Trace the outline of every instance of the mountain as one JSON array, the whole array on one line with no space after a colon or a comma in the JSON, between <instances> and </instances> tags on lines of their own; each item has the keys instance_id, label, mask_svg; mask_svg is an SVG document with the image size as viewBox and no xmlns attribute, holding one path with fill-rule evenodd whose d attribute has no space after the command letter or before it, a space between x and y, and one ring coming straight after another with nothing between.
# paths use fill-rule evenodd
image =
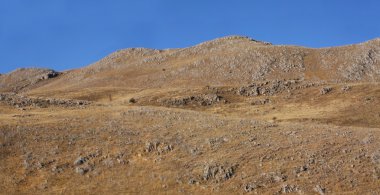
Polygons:
<instances>
[{"instance_id":1,"label":"mountain","mask_svg":"<svg viewBox=\"0 0 380 195\"><path fill-rule=\"evenodd\" d=\"M276 45L239 36L230 36L199 44L190 48L160 50L137 48L120 50L87 67L61 72L48 69L24 68L0 76L0 194L287 194L380 194L380 38L353 45L317 49L294 46Z\"/></svg>"},{"instance_id":2,"label":"mountain","mask_svg":"<svg viewBox=\"0 0 380 195\"><path fill-rule=\"evenodd\" d=\"M125 49L113 53L97 62L86 67L66 72L55 79L31 91L30 93L48 92L77 91L77 90L104 87L139 88L151 88L170 87L174 88L208 86L245 85L256 81L293 79L313 81L344 82L372 82L380 80L380 39L376 39L363 43L339 47L315 49L296 46L273 45L266 42L257 41L247 37L237 36L228 36L199 44L190 48L159 50L140 48ZM0 86L18 86L20 82L26 82L22 76L15 80L4 79L0 80ZM19 71L7 75L6 77L17 77ZM34 84L36 79L29 79L29 83ZM29 77L35 77L35 73L31 73ZM7 90L15 90L8 87Z\"/></svg>"}]
</instances>

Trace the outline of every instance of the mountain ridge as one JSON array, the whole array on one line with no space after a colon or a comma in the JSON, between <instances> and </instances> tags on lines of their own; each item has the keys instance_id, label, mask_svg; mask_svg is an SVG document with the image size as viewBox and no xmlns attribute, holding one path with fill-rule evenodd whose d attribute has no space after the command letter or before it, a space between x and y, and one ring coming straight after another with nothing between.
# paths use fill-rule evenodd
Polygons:
<instances>
[{"instance_id":1,"label":"mountain ridge","mask_svg":"<svg viewBox=\"0 0 380 195\"><path fill-rule=\"evenodd\" d=\"M315 81L342 82L355 82L359 81L376 82L380 80L380 39L376 38L362 43L336 47L320 48L310 48L290 45L273 45L267 42L258 41L248 37L235 35L215 39L201 43L191 47L165 50L142 48L131 48L119 50L90 65L77 69L70 70L47 82L40 86L24 90L32 93L46 91L79 90L83 88L112 87L143 88L172 87L196 87L210 85L214 86L235 85L245 85L255 81L272 80L287 80L291 79ZM4 79L0 79L0 84L4 85Z\"/></svg>"}]
</instances>

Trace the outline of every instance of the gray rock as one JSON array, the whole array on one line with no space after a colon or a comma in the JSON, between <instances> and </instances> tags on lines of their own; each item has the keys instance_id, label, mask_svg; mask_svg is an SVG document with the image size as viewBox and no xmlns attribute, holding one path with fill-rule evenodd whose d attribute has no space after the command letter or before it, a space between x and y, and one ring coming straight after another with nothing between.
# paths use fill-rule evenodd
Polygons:
<instances>
[{"instance_id":1,"label":"gray rock","mask_svg":"<svg viewBox=\"0 0 380 195\"><path fill-rule=\"evenodd\" d=\"M42 78L40 79L45 80L56 77L60 74L59 73L53 70L51 70L40 77Z\"/></svg>"},{"instance_id":2,"label":"gray rock","mask_svg":"<svg viewBox=\"0 0 380 195\"><path fill-rule=\"evenodd\" d=\"M333 90L333 88L331 87L324 87L320 90L320 94L323 95L327 94Z\"/></svg>"},{"instance_id":3,"label":"gray rock","mask_svg":"<svg viewBox=\"0 0 380 195\"><path fill-rule=\"evenodd\" d=\"M363 137L362 142L364 144L371 144L374 140L374 136L371 134L367 135L364 139Z\"/></svg>"},{"instance_id":4,"label":"gray rock","mask_svg":"<svg viewBox=\"0 0 380 195\"><path fill-rule=\"evenodd\" d=\"M380 165L380 151L379 150L371 154L371 156L372 162L376 165Z\"/></svg>"},{"instance_id":5,"label":"gray rock","mask_svg":"<svg viewBox=\"0 0 380 195\"><path fill-rule=\"evenodd\" d=\"M344 86L340 89L344 92L347 92L351 90L353 88L350 86Z\"/></svg>"},{"instance_id":6,"label":"gray rock","mask_svg":"<svg viewBox=\"0 0 380 195\"><path fill-rule=\"evenodd\" d=\"M379 180L380 178L380 166L379 168L378 166L374 168L373 171L373 178L377 180Z\"/></svg>"},{"instance_id":7,"label":"gray rock","mask_svg":"<svg viewBox=\"0 0 380 195\"><path fill-rule=\"evenodd\" d=\"M246 192L250 192L258 188L258 186L254 183L248 183L250 184L246 184L244 187L244 191Z\"/></svg>"},{"instance_id":8,"label":"gray rock","mask_svg":"<svg viewBox=\"0 0 380 195\"><path fill-rule=\"evenodd\" d=\"M157 150L158 147L160 143L159 141L154 141L152 142L146 142L144 151L147 152L151 152Z\"/></svg>"},{"instance_id":9,"label":"gray rock","mask_svg":"<svg viewBox=\"0 0 380 195\"><path fill-rule=\"evenodd\" d=\"M103 165L104 165L109 168L110 168L114 166L114 161L110 158L108 158L103 161Z\"/></svg>"},{"instance_id":10,"label":"gray rock","mask_svg":"<svg viewBox=\"0 0 380 195\"><path fill-rule=\"evenodd\" d=\"M321 195L324 195L326 191L327 190L319 185L317 185L314 187L314 191L315 191Z\"/></svg>"},{"instance_id":11,"label":"gray rock","mask_svg":"<svg viewBox=\"0 0 380 195\"><path fill-rule=\"evenodd\" d=\"M264 105L270 103L270 101L267 97L266 99L258 100L254 100L256 101L251 102L251 105Z\"/></svg>"},{"instance_id":12,"label":"gray rock","mask_svg":"<svg viewBox=\"0 0 380 195\"><path fill-rule=\"evenodd\" d=\"M196 95L183 97L169 98L160 100L160 102L162 105L169 106L184 106L193 104L203 106L209 106L221 102L226 103L227 101L223 99L223 97L216 94L199 94L201 95Z\"/></svg>"},{"instance_id":13,"label":"gray rock","mask_svg":"<svg viewBox=\"0 0 380 195\"><path fill-rule=\"evenodd\" d=\"M283 193L288 193L297 192L299 190L297 186L293 185L284 184L282 187L280 192Z\"/></svg>"},{"instance_id":14,"label":"gray rock","mask_svg":"<svg viewBox=\"0 0 380 195\"><path fill-rule=\"evenodd\" d=\"M232 166L226 167L216 164L217 165L206 165L204 168L203 175L203 179L207 181L208 180L212 179L218 181L216 182L223 181L230 179L235 173L236 166Z\"/></svg>"},{"instance_id":15,"label":"gray rock","mask_svg":"<svg viewBox=\"0 0 380 195\"><path fill-rule=\"evenodd\" d=\"M84 157L79 157L74 161L74 165L79 166L77 165L81 165L87 161L88 160Z\"/></svg>"},{"instance_id":16,"label":"gray rock","mask_svg":"<svg viewBox=\"0 0 380 195\"><path fill-rule=\"evenodd\" d=\"M75 172L81 175L83 175L88 172L88 169L80 167L76 167L75 170Z\"/></svg>"},{"instance_id":17,"label":"gray rock","mask_svg":"<svg viewBox=\"0 0 380 195\"><path fill-rule=\"evenodd\" d=\"M190 180L189 178L188 184L196 184L196 180L192 178Z\"/></svg>"},{"instance_id":18,"label":"gray rock","mask_svg":"<svg viewBox=\"0 0 380 195\"><path fill-rule=\"evenodd\" d=\"M302 172L309 170L307 169L309 168L305 165L298 167L294 170L294 173L298 175L299 174Z\"/></svg>"}]
</instances>

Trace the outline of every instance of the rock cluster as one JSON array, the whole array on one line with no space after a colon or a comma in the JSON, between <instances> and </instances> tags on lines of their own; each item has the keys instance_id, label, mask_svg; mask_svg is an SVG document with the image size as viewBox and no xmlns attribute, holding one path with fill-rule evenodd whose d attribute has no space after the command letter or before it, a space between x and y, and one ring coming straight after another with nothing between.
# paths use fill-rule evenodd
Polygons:
<instances>
[{"instance_id":1,"label":"rock cluster","mask_svg":"<svg viewBox=\"0 0 380 195\"><path fill-rule=\"evenodd\" d=\"M217 164L210 164L212 165L207 164L204 168L203 173L203 179L207 181L208 180L213 180L217 182L219 182L227 180L231 178L235 173L237 166L238 165L232 166L224 166Z\"/></svg>"},{"instance_id":2,"label":"rock cluster","mask_svg":"<svg viewBox=\"0 0 380 195\"><path fill-rule=\"evenodd\" d=\"M216 103L222 102L226 103L227 102L222 100L224 100L223 97L216 94L200 94L202 95L197 95L184 97L176 98L171 98L160 100L160 101L162 105L171 106L184 106L192 104L203 106L208 106L212 105Z\"/></svg>"},{"instance_id":3,"label":"rock cluster","mask_svg":"<svg viewBox=\"0 0 380 195\"><path fill-rule=\"evenodd\" d=\"M75 100L59 99L49 98L45 99L41 98L37 98L27 97L15 94L16 93L2 93L4 94L0 94L0 102L4 102L5 104L19 108L26 107L46 107L54 105L54 106L71 107L78 107L87 105L91 104L91 102L83 100Z\"/></svg>"},{"instance_id":4,"label":"rock cluster","mask_svg":"<svg viewBox=\"0 0 380 195\"><path fill-rule=\"evenodd\" d=\"M251 102L251 105L264 105L270 103L270 99L266 98L267 99L258 100L254 100L256 101Z\"/></svg>"},{"instance_id":5,"label":"rock cluster","mask_svg":"<svg viewBox=\"0 0 380 195\"><path fill-rule=\"evenodd\" d=\"M252 83L252 84L248 86L244 86L237 89L236 92L237 95L246 96L254 96L267 95L272 96L272 95L286 91L298 89L303 89L311 87L318 85L318 83L314 82L307 82L309 83L298 81L300 80L276 80L272 81L268 81L259 83Z\"/></svg>"},{"instance_id":6,"label":"rock cluster","mask_svg":"<svg viewBox=\"0 0 380 195\"><path fill-rule=\"evenodd\" d=\"M150 153L148 152L155 152L159 155L161 154L165 154L173 150L174 149L172 145L164 142L161 142L156 140L151 142L150 141L146 142L144 150L144 152Z\"/></svg>"},{"instance_id":7,"label":"rock cluster","mask_svg":"<svg viewBox=\"0 0 380 195\"><path fill-rule=\"evenodd\" d=\"M323 95L324 95L332 91L332 87L324 87L320 90L320 94Z\"/></svg>"},{"instance_id":8,"label":"rock cluster","mask_svg":"<svg viewBox=\"0 0 380 195\"><path fill-rule=\"evenodd\" d=\"M40 78L42 80L46 80L52 78L57 77L60 73L53 70L49 70L49 71L43 74Z\"/></svg>"}]
</instances>

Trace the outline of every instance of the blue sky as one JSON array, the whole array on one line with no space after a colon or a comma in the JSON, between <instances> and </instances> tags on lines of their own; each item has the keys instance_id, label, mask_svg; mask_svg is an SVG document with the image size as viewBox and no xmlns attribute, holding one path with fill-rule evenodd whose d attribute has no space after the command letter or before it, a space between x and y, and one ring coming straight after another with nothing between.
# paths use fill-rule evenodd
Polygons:
<instances>
[{"instance_id":1,"label":"blue sky","mask_svg":"<svg viewBox=\"0 0 380 195\"><path fill-rule=\"evenodd\" d=\"M116 50L129 47L170 48L187 47L208 40L227 35L244 35L260 40L271 42L275 44L288 44L312 47L321 47L342 45L360 42L375 38L380 36L380 0L316 0L312 1L298 0L174 0L22 0L0 0L0 73L5 73L19 67L47 67L59 70L63 70L81 67L96 61Z\"/></svg>"}]
</instances>

